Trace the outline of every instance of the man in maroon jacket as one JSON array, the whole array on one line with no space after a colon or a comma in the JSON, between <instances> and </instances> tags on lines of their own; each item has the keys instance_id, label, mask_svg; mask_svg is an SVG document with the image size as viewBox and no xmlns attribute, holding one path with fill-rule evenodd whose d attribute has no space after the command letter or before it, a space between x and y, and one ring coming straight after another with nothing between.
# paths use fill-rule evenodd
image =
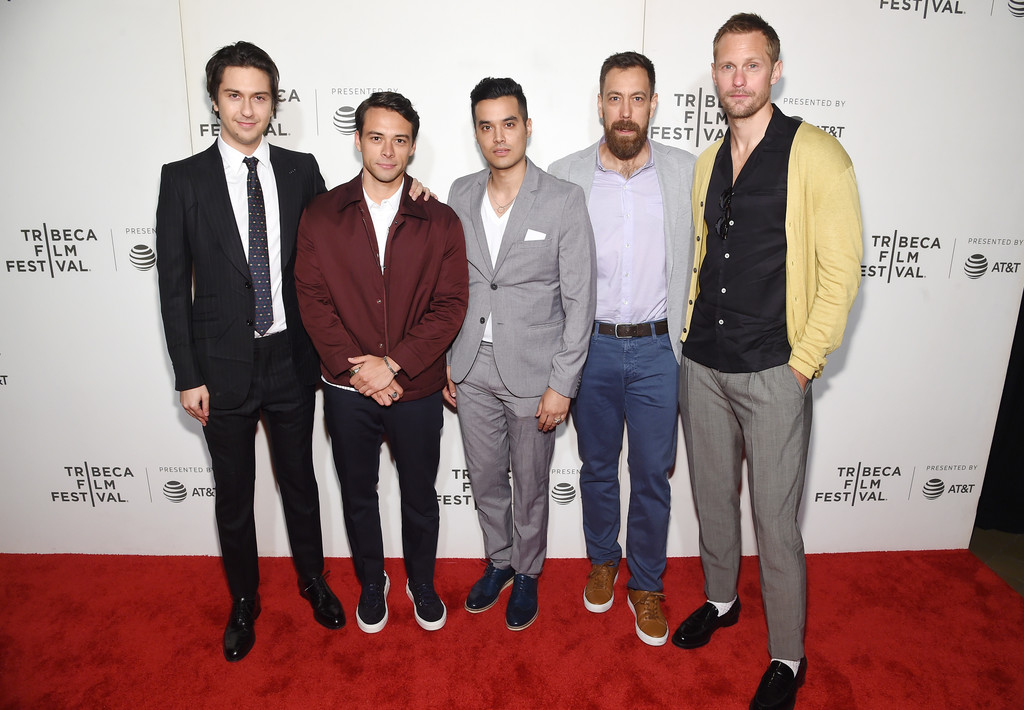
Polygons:
<instances>
[{"instance_id":1,"label":"man in maroon jacket","mask_svg":"<svg viewBox=\"0 0 1024 710\"><path fill-rule=\"evenodd\" d=\"M402 536L408 593L418 625L427 630L439 630L446 621L446 608L434 590L433 582L439 526L439 510L434 486L439 459L443 388L446 383L445 352L462 325L468 303L468 276L464 236L457 215L437 200L412 202L405 168L415 149L420 119L407 98L394 92L377 92L364 101L356 111L356 147L362 153L363 171L352 180L312 200L299 225L295 272L300 310L306 328L320 356L326 418L342 495L344 519L361 592L356 614L359 627L369 634L382 630L388 619L387 596L390 584L384 569L384 553L377 488L381 440L386 434L395 460L401 493Z\"/></svg>"}]
</instances>

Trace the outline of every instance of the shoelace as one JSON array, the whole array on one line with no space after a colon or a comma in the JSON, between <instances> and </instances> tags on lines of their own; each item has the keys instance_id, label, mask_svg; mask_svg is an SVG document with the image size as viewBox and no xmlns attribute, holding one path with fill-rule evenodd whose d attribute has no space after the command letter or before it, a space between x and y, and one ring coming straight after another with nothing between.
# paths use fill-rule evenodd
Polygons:
<instances>
[{"instance_id":1,"label":"shoelace","mask_svg":"<svg viewBox=\"0 0 1024 710\"><path fill-rule=\"evenodd\" d=\"M419 607L425 606L434 601L437 597L436 591L429 584L423 583L409 585L415 604Z\"/></svg>"},{"instance_id":2,"label":"shoelace","mask_svg":"<svg viewBox=\"0 0 1024 710\"><path fill-rule=\"evenodd\" d=\"M595 583L592 586L600 590L605 591L612 587L615 574L615 570L607 565L602 565L592 569L587 578Z\"/></svg>"},{"instance_id":3,"label":"shoelace","mask_svg":"<svg viewBox=\"0 0 1024 710\"><path fill-rule=\"evenodd\" d=\"M330 575L329 571L315 578L310 583L303 591L306 594L319 597L325 595L326 578Z\"/></svg>"},{"instance_id":4,"label":"shoelace","mask_svg":"<svg viewBox=\"0 0 1024 710\"><path fill-rule=\"evenodd\" d=\"M384 597L384 585L374 583L370 583L364 586L361 594L360 601L372 602L375 605L382 602Z\"/></svg>"},{"instance_id":5,"label":"shoelace","mask_svg":"<svg viewBox=\"0 0 1024 710\"><path fill-rule=\"evenodd\" d=\"M665 598L665 594L651 592L646 594L639 599L636 605L638 612L638 616L642 621L655 620L659 620L660 616L660 601Z\"/></svg>"},{"instance_id":6,"label":"shoelace","mask_svg":"<svg viewBox=\"0 0 1024 710\"><path fill-rule=\"evenodd\" d=\"M255 606L246 604L238 604L234 610L232 621L234 624L241 625L246 625L253 622L255 615Z\"/></svg>"}]
</instances>

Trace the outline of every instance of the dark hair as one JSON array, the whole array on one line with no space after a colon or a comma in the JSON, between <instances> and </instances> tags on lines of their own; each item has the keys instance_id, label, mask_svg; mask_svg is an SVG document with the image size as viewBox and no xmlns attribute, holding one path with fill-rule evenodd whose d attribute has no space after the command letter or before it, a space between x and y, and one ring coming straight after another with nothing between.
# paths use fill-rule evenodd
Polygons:
<instances>
[{"instance_id":1,"label":"dark hair","mask_svg":"<svg viewBox=\"0 0 1024 710\"><path fill-rule=\"evenodd\" d=\"M614 54L608 57L602 65L599 80L600 93L603 94L605 77L611 69L627 69L635 67L643 68L647 73L649 81L651 95L655 94L655 70L653 62L646 56L637 52L629 51Z\"/></svg>"},{"instance_id":2,"label":"dark hair","mask_svg":"<svg viewBox=\"0 0 1024 710\"><path fill-rule=\"evenodd\" d=\"M471 113L474 123L476 122L475 108L478 103L484 100L491 100L509 96L514 97L517 101L521 119L525 122L528 118L527 102L521 85L510 78L500 78L488 77L481 80L470 93L471 105Z\"/></svg>"},{"instance_id":3,"label":"dark hair","mask_svg":"<svg viewBox=\"0 0 1024 710\"><path fill-rule=\"evenodd\" d=\"M253 44L245 41L240 41L234 44L221 47L209 60L206 66L207 88L212 104L217 104L217 97L224 72L227 67L251 67L264 72L270 80L271 92L272 110L276 111L278 103L279 74L277 66L271 58L265 51ZM215 113L219 119L219 112L215 109Z\"/></svg>"},{"instance_id":4,"label":"dark hair","mask_svg":"<svg viewBox=\"0 0 1024 710\"><path fill-rule=\"evenodd\" d=\"M409 99L397 92L384 91L373 93L357 107L355 115L356 129L361 135L366 113L371 108L381 108L393 111L399 114L412 124L412 141L416 140L420 124L420 118Z\"/></svg>"},{"instance_id":5,"label":"dark hair","mask_svg":"<svg viewBox=\"0 0 1024 710\"><path fill-rule=\"evenodd\" d=\"M716 34L713 41L713 53L717 52L717 48L722 37L726 34L744 34L754 32L759 32L763 34L767 42L767 49L770 60L773 66L779 59L781 52L780 40L775 30L759 15L750 13L738 13L729 18Z\"/></svg>"}]
</instances>

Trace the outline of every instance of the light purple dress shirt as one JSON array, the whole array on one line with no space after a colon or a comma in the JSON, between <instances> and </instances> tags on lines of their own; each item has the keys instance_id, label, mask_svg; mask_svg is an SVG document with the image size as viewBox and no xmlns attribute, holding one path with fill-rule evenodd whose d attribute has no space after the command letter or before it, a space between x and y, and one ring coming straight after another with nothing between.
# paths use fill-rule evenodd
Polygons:
<instances>
[{"instance_id":1,"label":"light purple dress shirt","mask_svg":"<svg viewBox=\"0 0 1024 710\"><path fill-rule=\"evenodd\" d=\"M667 284L663 201L652 153L645 165L627 179L614 170L604 169L599 150L588 207L595 235L597 258L597 301L596 320L611 323L638 323L661 320L667 317Z\"/></svg>"}]
</instances>

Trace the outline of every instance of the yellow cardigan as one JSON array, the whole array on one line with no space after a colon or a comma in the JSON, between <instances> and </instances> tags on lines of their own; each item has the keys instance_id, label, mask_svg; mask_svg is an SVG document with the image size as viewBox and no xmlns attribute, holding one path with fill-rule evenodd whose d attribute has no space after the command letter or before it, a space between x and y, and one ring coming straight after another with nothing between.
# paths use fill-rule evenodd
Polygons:
<instances>
[{"instance_id":1,"label":"yellow cardigan","mask_svg":"<svg viewBox=\"0 0 1024 710\"><path fill-rule=\"evenodd\" d=\"M788 364L808 378L819 376L826 362L826 356L840 345L848 316L860 282L862 250L862 226L856 178L851 160L838 141L814 126L802 122L793 140L788 171L786 225L786 313L788 340L793 350ZM725 139L721 139L700 155L696 163L691 203L695 228L695 256L682 339L686 339L699 286L699 271L706 252L706 240L709 229L704 218L704 205L716 155Z\"/></svg>"}]
</instances>

